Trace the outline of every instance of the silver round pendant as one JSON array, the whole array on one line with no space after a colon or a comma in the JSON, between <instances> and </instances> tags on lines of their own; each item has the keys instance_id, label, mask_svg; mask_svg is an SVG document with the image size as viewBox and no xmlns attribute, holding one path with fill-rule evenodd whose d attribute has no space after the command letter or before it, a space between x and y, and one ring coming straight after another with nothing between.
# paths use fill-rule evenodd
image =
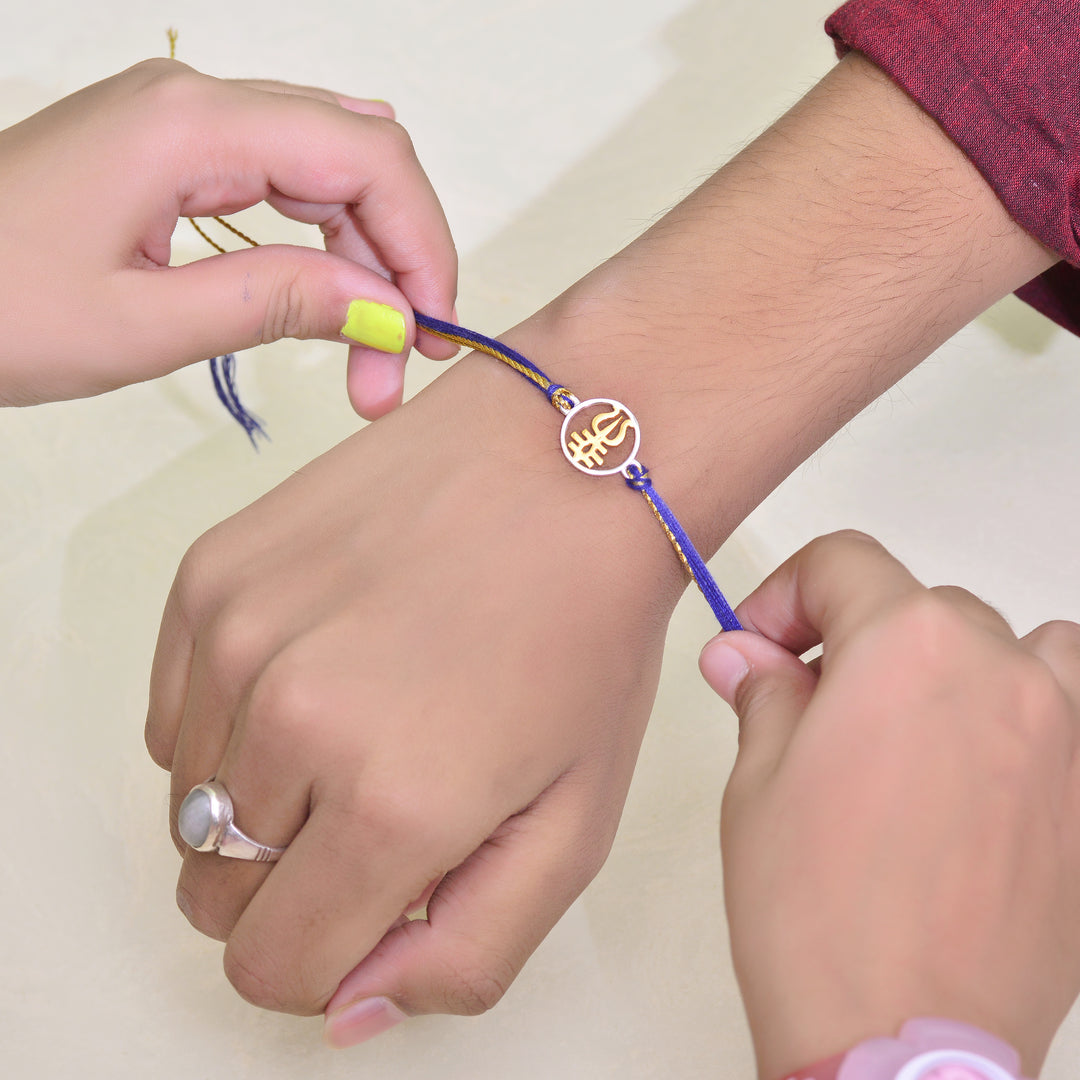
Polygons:
<instances>
[{"instance_id":1,"label":"silver round pendant","mask_svg":"<svg viewBox=\"0 0 1080 1080\"><path fill-rule=\"evenodd\" d=\"M561 444L563 452L570 464L581 471L593 475L609 475L621 472L628 463L635 460L640 446L640 428L636 417L626 406L612 399L589 399L578 404L564 416L561 433Z\"/></svg>"}]
</instances>

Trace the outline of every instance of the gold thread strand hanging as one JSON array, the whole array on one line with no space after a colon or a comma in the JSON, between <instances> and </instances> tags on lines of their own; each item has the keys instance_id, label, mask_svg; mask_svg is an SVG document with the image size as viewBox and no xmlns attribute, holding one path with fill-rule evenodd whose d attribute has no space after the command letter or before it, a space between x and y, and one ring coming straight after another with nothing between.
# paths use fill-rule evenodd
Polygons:
<instances>
[{"instance_id":1,"label":"gold thread strand hanging","mask_svg":"<svg viewBox=\"0 0 1080 1080\"><path fill-rule=\"evenodd\" d=\"M214 216L213 220L217 222L226 229L253 247L260 246L259 242L254 240L228 221L219 216Z\"/></svg>"},{"instance_id":2,"label":"gold thread strand hanging","mask_svg":"<svg viewBox=\"0 0 1080 1080\"><path fill-rule=\"evenodd\" d=\"M194 217L187 219L199 235L210 245L222 254L227 253L226 249L209 236L200 226Z\"/></svg>"}]
</instances>

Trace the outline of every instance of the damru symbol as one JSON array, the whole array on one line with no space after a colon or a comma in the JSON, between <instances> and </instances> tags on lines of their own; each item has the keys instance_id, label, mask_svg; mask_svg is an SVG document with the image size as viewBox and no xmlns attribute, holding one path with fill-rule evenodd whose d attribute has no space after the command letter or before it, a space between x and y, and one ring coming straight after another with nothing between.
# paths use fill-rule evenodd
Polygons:
<instances>
[{"instance_id":1,"label":"damru symbol","mask_svg":"<svg viewBox=\"0 0 1080 1080\"><path fill-rule=\"evenodd\" d=\"M604 459L609 451L623 442L634 423L633 419L619 406L610 411L597 414L593 419L591 427L571 433L566 445L572 461L589 469L598 468L604 464Z\"/></svg>"}]
</instances>

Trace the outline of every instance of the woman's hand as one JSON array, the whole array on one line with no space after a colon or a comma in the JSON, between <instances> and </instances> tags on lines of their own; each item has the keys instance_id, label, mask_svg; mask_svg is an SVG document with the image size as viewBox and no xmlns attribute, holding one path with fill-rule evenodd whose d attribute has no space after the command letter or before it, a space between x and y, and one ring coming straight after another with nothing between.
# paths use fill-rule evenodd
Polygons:
<instances>
[{"instance_id":1,"label":"woman's hand","mask_svg":"<svg viewBox=\"0 0 1080 1080\"><path fill-rule=\"evenodd\" d=\"M1052 622L1019 639L999 614L960 588L927 589L871 538L846 532L814 541L781 567L738 608L744 625L760 633L725 634L705 646L702 673L740 715L740 751L724 799L722 827L726 895L733 956L764 1078L777 1077L874 1036L894 1036L905 1019L934 1015L974 1023L1020 1049L1027 1074L1036 1075L1054 1033L1080 991L1080 625ZM821 662L804 665L795 657L823 642Z\"/></svg>"},{"instance_id":2,"label":"woman's hand","mask_svg":"<svg viewBox=\"0 0 1080 1080\"><path fill-rule=\"evenodd\" d=\"M349 341L351 348L348 383L354 407L370 418L392 409L401 399L403 360L416 336L412 307L449 319L456 291L456 256L445 218L408 138L385 103L350 99L319 90L271 83L219 81L170 60L149 60L66 98L0 134L0 280L4 293L0 404L25 404L95 394L132 382L152 378L191 362L285 337ZM264 200L289 217L321 226L328 251L272 245L214 257L169 269L170 240L178 219L231 213ZM447 358L454 348L421 334L416 346L431 358Z\"/></svg>"}]
</instances>

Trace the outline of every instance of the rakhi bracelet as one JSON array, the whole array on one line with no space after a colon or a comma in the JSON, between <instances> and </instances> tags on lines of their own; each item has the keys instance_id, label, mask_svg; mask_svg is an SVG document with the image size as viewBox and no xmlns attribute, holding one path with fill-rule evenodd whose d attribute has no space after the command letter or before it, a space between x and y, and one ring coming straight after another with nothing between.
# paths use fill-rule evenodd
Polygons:
<instances>
[{"instance_id":1,"label":"rakhi bracelet","mask_svg":"<svg viewBox=\"0 0 1080 1080\"><path fill-rule=\"evenodd\" d=\"M594 476L620 474L629 488L641 493L663 530L685 570L698 587L725 631L743 629L690 539L672 511L656 491L647 469L636 459L642 436L635 415L622 403L608 398L578 399L566 386L554 382L540 369L520 353L498 341L462 327L414 312L415 323L420 329L451 342L480 351L503 362L542 391L552 406L563 415L560 446L569 463L581 472Z\"/></svg>"},{"instance_id":2,"label":"rakhi bracelet","mask_svg":"<svg viewBox=\"0 0 1080 1080\"><path fill-rule=\"evenodd\" d=\"M582 402L564 386L556 383L523 355L492 338L414 311L415 324L430 334L478 350L505 363L544 392L552 406L564 415L560 445L568 461L577 469L591 475L621 474L630 488L641 493L665 533L683 567L701 591L724 631L741 629L741 625L686 532L653 486L647 470L636 458L641 436L638 422L628 408L613 399L589 399ZM247 410L239 398L235 381L236 356L231 353L208 360L216 394L234 420L242 427L254 447L259 436L268 437L261 421ZM218 215L212 219L252 247L260 246L258 242ZM219 254L227 250L206 233L193 217L188 219L194 228ZM177 32L169 29L170 57L175 58Z\"/></svg>"},{"instance_id":3,"label":"rakhi bracelet","mask_svg":"<svg viewBox=\"0 0 1080 1080\"><path fill-rule=\"evenodd\" d=\"M480 351L503 362L542 391L554 408L564 415L560 444L568 462L580 471L593 476L620 474L631 489L640 492L666 535L685 570L698 587L725 631L743 629L680 522L655 489L647 469L636 459L641 437L638 422L630 409L613 399L597 398L580 401L566 386L556 383L526 357L503 343L462 327L414 312L415 324L424 331L454 343ZM209 360L215 392L232 417L243 428L255 446L257 436L268 437L260 421L241 403L235 384L235 358L232 353Z\"/></svg>"}]
</instances>

